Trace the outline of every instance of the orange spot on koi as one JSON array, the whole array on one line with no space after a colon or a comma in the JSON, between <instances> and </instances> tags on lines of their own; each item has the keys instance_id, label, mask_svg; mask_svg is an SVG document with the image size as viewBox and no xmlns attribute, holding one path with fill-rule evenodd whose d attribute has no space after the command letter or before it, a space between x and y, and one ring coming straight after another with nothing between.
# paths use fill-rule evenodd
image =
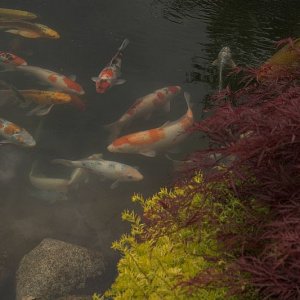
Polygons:
<instances>
[{"instance_id":1,"label":"orange spot on koi","mask_svg":"<svg viewBox=\"0 0 300 300\"><path fill-rule=\"evenodd\" d=\"M80 93L81 91L82 93L82 89L80 85L70 79L66 77L63 77L63 79L64 83L68 86L67 87Z\"/></svg>"},{"instance_id":2,"label":"orange spot on koi","mask_svg":"<svg viewBox=\"0 0 300 300\"><path fill-rule=\"evenodd\" d=\"M49 81L53 82L53 83L57 81L57 76L54 74L52 74L48 77Z\"/></svg>"},{"instance_id":3,"label":"orange spot on koi","mask_svg":"<svg viewBox=\"0 0 300 300\"><path fill-rule=\"evenodd\" d=\"M20 128L13 124L9 124L5 126L3 132L4 130L4 133L8 135L12 135L21 131Z\"/></svg>"},{"instance_id":4,"label":"orange spot on koi","mask_svg":"<svg viewBox=\"0 0 300 300\"><path fill-rule=\"evenodd\" d=\"M145 131L127 135L118 139L113 142L113 146L117 147L120 146L127 144L132 145L146 145L154 143L164 138L165 134L164 130L160 128L155 128L157 129L153 129Z\"/></svg>"}]
</instances>

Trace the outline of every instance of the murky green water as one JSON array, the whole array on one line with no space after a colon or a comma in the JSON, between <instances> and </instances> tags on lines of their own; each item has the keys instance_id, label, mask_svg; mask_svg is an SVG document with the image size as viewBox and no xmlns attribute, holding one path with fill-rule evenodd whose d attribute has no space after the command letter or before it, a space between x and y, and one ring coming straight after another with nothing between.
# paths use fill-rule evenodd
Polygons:
<instances>
[{"instance_id":1,"label":"murky green water","mask_svg":"<svg viewBox=\"0 0 300 300\"><path fill-rule=\"evenodd\" d=\"M62 35L60 40L31 40L0 32L1 50L14 53L26 59L29 64L53 70L67 75L76 74L77 80L86 91L87 108L85 112L78 111L71 107L56 107L48 116L42 117L42 128L36 149L26 150L11 146L1 146L0 151L0 257L8 268L8 278L0 287L0 299L14 299L14 273L21 258L45 237L55 238L100 250L104 253L107 269L105 277L95 289L102 290L108 287L115 275L115 267L118 255L109 248L112 242L128 229L128 225L121 222L120 215L125 208L133 208L129 197L135 192L151 195L160 187L170 183L172 176L172 164L162 156L151 158L133 155L107 153L107 134L102 126L117 119L136 99L166 85L179 85L191 93L197 119L201 117L204 96L216 88L217 73L210 67L222 46L230 46L234 59L238 64L256 66L265 60L273 51L273 42L286 37L298 37L300 33L300 1L253 0L249 1L235 0L184 0L155 0L151 1L133 0L79 0L49 0L3 0L0 7L22 9L34 12L39 15L39 22L54 28ZM100 182L95 176L90 182L71 194L69 201L51 204L32 196L28 176L32 162L39 159L41 172L48 175L67 175L63 168L55 168L49 163L52 158L80 158L103 151L105 158L139 166L144 178L143 182L123 184L115 190L110 189L109 184ZM131 41L125 52L122 69L126 84L114 87L104 95L96 94L94 84L89 78L98 75L99 71L107 64L125 37ZM182 96L173 101L170 115L159 113L149 121L137 121L126 132L160 126L168 119L175 119L186 112L186 106ZM41 118L25 116L24 111L11 107L0 107L2 117L18 123L32 132L36 131ZM0 77L18 88L42 88L33 79L13 73L2 73ZM206 143L200 136L192 136L181 149L182 155Z\"/></svg>"}]
</instances>

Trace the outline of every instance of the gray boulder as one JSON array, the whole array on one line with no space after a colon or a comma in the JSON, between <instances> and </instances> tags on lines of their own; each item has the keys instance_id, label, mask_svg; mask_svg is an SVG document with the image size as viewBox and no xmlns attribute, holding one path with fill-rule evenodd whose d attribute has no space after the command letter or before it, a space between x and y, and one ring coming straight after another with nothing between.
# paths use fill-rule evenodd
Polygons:
<instances>
[{"instance_id":1,"label":"gray boulder","mask_svg":"<svg viewBox=\"0 0 300 300\"><path fill-rule=\"evenodd\" d=\"M102 274L104 270L103 258L100 252L91 251L83 247L52 239L44 239L39 245L23 257L20 263L16 276L16 290L17 300L27 299L25 297L31 297L35 299L51 300L68 295L78 289L83 289L90 280L94 280Z\"/></svg>"}]
</instances>

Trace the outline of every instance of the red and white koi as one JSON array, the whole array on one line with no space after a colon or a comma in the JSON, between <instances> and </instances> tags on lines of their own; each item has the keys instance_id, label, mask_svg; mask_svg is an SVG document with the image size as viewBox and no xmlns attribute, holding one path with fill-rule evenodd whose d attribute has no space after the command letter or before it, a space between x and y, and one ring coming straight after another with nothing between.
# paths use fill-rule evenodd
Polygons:
<instances>
[{"instance_id":1,"label":"red and white koi","mask_svg":"<svg viewBox=\"0 0 300 300\"><path fill-rule=\"evenodd\" d=\"M0 144L14 144L26 147L32 147L36 145L36 143L34 139L30 133L26 130L11 122L4 119L0 118L0 135L4 137L5 139L6 140L0 142Z\"/></svg>"},{"instance_id":2,"label":"red and white koi","mask_svg":"<svg viewBox=\"0 0 300 300\"><path fill-rule=\"evenodd\" d=\"M11 53L0 51L0 66L5 66L3 67L12 66L23 66L27 65L27 62L22 58L18 56Z\"/></svg>"},{"instance_id":3,"label":"red and white koi","mask_svg":"<svg viewBox=\"0 0 300 300\"><path fill-rule=\"evenodd\" d=\"M124 182L139 181L143 179L143 175L135 168L128 165L113 161L108 161L103 159L101 154L95 154L87 158L76 161L67 160L63 159L56 159L51 162L56 163L70 167L81 168L97 175L104 179L115 180L111 186L112 189L118 186L119 182Z\"/></svg>"},{"instance_id":4,"label":"red and white koi","mask_svg":"<svg viewBox=\"0 0 300 300\"><path fill-rule=\"evenodd\" d=\"M145 156L152 157L156 156L160 152L164 152L170 150L175 146L179 144L185 140L190 133L190 129L194 123L194 119L192 111L190 107L190 97L188 93L184 93L188 108L186 114L179 119L175 121L166 123L161 127L143 131L127 135L119 138L112 142L107 148L110 152L129 153L133 153L140 154Z\"/></svg>"},{"instance_id":5,"label":"red and white koi","mask_svg":"<svg viewBox=\"0 0 300 300\"><path fill-rule=\"evenodd\" d=\"M157 90L143 97L136 100L133 104L117 121L106 126L107 129L111 131L111 140L115 139L119 134L122 129L123 128L129 125L132 121L141 117L146 117L144 118L149 119L154 111L158 109L164 108L165 111L168 112L170 111L170 102L175 96L179 94L181 90L181 86L169 86Z\"/></svg>"},{"instance_id":6,"label":"red and white koi","mask_svg":"<svg viewBox=\"0 0 300 300\"><path fill-rule=\"evenodd\" d=\"M127 81L123 79L118 79L121 75L121 67L124 48L125 49L129 43L129 39L125 39L122 43L114 57L113 57L108 65L99 73L98 77L94 77L90 78L96 83L96 92L99 93L104 93L109 89L115 85L119 85L124 83Z\"/></svg>"}]
</instances>

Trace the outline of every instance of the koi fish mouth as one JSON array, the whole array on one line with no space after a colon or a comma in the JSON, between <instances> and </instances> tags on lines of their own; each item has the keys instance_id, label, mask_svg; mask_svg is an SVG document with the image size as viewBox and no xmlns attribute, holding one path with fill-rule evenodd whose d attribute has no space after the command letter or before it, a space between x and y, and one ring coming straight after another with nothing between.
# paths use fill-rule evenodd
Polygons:
<instances>
[{"instance_id":1,"label":"koi fish mouth","mask_svg":"<svg viewBox=\"0 0 300 300\"><path fill-rule=\"evenodd\" d=\"M96 88L96 92L99 93L103 94L104 93L111 87L111 83L107 81L101 81L97 83Z\"/></svg>"}]
</instances>

